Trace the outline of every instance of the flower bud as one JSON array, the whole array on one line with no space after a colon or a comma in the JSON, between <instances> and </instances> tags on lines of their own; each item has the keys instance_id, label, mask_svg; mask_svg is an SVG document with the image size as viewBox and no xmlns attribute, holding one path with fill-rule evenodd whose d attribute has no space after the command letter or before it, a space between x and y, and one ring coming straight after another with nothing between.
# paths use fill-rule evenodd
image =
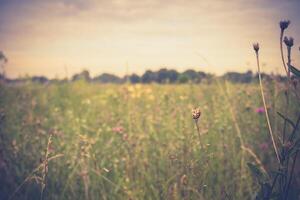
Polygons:
<instances>
[{"instance_id":1,"label":"flower bud","mask_svg":"<svg viewBox=\"0 0 300 200\"><path fill-rule=\"evenodd\" d=\"M284 31L287 27L288 29L288 27L290 23L290 21L288 20L282 20L284 21L280 21L279 26L280 24L281 31Z\"/></svg>"},{"instance_id":2,"label":"flower bud","mask_svg":"<svg viewBox=\"0 0 300 200\"><path fill-rule=\"evenodd\" d=\"M201 112L199 108L194 109L192 111L192 115L193 119L197 120L198 119L200 118L201 114Z\"/></svg>"},{"instance_id":3,"label":"flower bud","mask_svg":"<svg viewBox=\"0 0 300 200\"><path fill-rule=\"evenodd\" d=\"M257 54L259 50L259 43L254 43L253 45L253 49L254 49Z\"/></svg>"},{"instance_id":4,"label":"flower bud","mask_svg":"<svg viewBox=\"0 0 300 200\"><path fill-rule=\"evenodd\" d=\"M294 44L294 39L291 37L287 38L289 37L284 37L284 40L283 40L286 46L288 47L292 47Z\"/></svg>"}]
</instances>

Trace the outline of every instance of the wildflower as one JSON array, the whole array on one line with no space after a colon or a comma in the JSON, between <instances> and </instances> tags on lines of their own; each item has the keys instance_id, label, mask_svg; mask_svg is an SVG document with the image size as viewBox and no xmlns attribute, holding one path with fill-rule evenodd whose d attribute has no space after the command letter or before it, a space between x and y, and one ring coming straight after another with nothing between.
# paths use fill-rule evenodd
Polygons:
<instances>
[{"instance_id":1,"label":"wildflower","mask_svg":"<svg viewBox=\"0 0 300 200\"><path fill-rule=\"evenodd\" d=\"M201 112L199 108L194 109L192 111L192 115L193 119L197 120L198 119L200 118L201 114Z\"/></svg>"},{"instance_id":2,"label":"wildflower","mask_svg":"<svg viewBox=\"0 0 300 200\"><path fill-rule=\"evenodd\" d=\"M290 23L290 21L288 20L282 20L284 21L280 21L279 26L280 24L281 31L284 31L287 27L288 29L288 27Z\"/></svg>"},{"instance_id":3,"label":"wildflower","mask_svg":"<svg viewBox=\"0 0 300 200\"><path fill-rule=\"evenodd\" d=\"M284 39L285 40L283 40L287 47L292 47L294 43L294 39L291 37L289 38L285 36Z\"/></svg>"},{"instance_id":4,"label":"wildflower","mask_svg":"<svg viewBox=\"0 0 300 200\"><path fill-rule=\"evenodd\" d=\"M113 127L112 130L113 132L117 133L122 134L124 130L124 128L120 126L115 126L117 127Z\"/></svg>"},{"instance_id":5,"label":"wildflower","mask_svg":"<svg viewBox=\"0 0 300 200\"><path fill-rule=\"evenodd\" d=\"M256 108L255 112L259 114L261 114L265 112L265 111L264 107L258 107L260 108Z\"/></svg>"},{"instance_id":6,"label":"wildflower","mask_svg":"<svg viewBox=\"0 0 300 200\"><path fill-rule=\"evenodd\" d=\"M259 50L259 43L254 43L253 45L253 49L254 49L257 54Z\"/></svg>"}]
</instances>

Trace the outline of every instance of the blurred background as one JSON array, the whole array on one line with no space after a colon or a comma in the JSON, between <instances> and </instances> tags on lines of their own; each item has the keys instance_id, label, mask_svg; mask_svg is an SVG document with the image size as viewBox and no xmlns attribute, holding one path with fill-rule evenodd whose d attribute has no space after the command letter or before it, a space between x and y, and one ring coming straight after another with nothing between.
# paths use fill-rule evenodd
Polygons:
<instances>
[{"instance_id":1,"label":"blurred background","mask_svg":"<svg viewBox=\"0 0 300 200\"><path fill-rule=\"evenodd\" d=\"M264 71L282 73L279 48L279 33L278 22L282 19L289 19L292 23L286 34L295 37L300 34L300 1L296 0L234 0L230 1L220 0L209 1L157 0L113 0L109 1L83 0L53 0L49 1L27 0L0 0L0 48L9 60L6 66L6 75L11 78L28 75L46 76L50 78L62 78L69 77L85 69L93 76L106 72L122 76L128 73L136 73L140 75L148 69L155 70L165 67L183 71L187 69L199 70L219 75L229 71L245 72L247 70L256 70L251 44L257 41L261 43L262 66ZM300 56L294 55L294 61L300 61ZM298 48L300 42L296 40L294 45Z\"/></svg>"}]
</instances>

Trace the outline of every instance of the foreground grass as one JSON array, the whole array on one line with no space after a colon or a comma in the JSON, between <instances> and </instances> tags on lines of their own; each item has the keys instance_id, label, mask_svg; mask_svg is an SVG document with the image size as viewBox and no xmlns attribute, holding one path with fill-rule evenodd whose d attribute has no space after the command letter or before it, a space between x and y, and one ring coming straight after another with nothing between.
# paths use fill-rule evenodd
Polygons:
<instances>
[{"instance_id":1,"label":"foreground grass","mask_svg":"<svg viewBox=\"0 0 300 200\"><path fill-rule=\"evenodd\" d=\"M189 85L95 85L81 82L63 84L10 86L0 85L0 106L2 115L0 125L0 199L41 199L210 199L249 199L254 196L257 187L247 167L247 162L262 162L262 168L271 169L275 159L263 114L255 112L257 108L262 106L258 85L231 84L226 82L216 82L212 84ZM281 130L282 126L274 111L281 110L282 87L275 83L269 83L266 89L267 99L275 103L268 105L274 130ZM191 116L191 108L200 107L202 114L199 122L203 149L200 145L194 122ZM43 164L50 134L52 143L48 148L49 156L47 170ZM45 188L41 196L41 190L44 183ZM296 107L291 106L291 110L297 111Z\"/></svg>"}]
</instances>

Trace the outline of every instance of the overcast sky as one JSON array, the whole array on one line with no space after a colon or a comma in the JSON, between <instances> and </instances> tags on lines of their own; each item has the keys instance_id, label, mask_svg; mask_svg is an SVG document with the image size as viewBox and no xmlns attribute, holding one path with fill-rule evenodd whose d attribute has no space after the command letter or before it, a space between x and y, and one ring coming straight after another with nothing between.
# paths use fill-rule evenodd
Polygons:
<instances>
[{"instance_id":1,"label":"overcast sky","mask_svg":"<svg viewBox=\"0 0 300 200\"><path fill-rule=\"evenodd\" d=\"M256 70L254 53L252 49L252 43L258 41L261 45L261 59L265 71L282 71L279 53L279 29L278 22L282 19L290 19L292 23L286 34L295 38L295 46L293 54L293 60L296 66L300 66L300 53L298 49L300 45L300 0L97 0L0 0L0 48L10 60L6 65L8 77L16 77L22 75L45 75L49 77L63 77L87 69L94 75L104 72L122 75L126 74L126 63L128 63L128 72L141 74L147 69L155 70L163 66L181 71L188 68L219 74L229 71L237 71Z\"/></svg>"}]
</instances>

